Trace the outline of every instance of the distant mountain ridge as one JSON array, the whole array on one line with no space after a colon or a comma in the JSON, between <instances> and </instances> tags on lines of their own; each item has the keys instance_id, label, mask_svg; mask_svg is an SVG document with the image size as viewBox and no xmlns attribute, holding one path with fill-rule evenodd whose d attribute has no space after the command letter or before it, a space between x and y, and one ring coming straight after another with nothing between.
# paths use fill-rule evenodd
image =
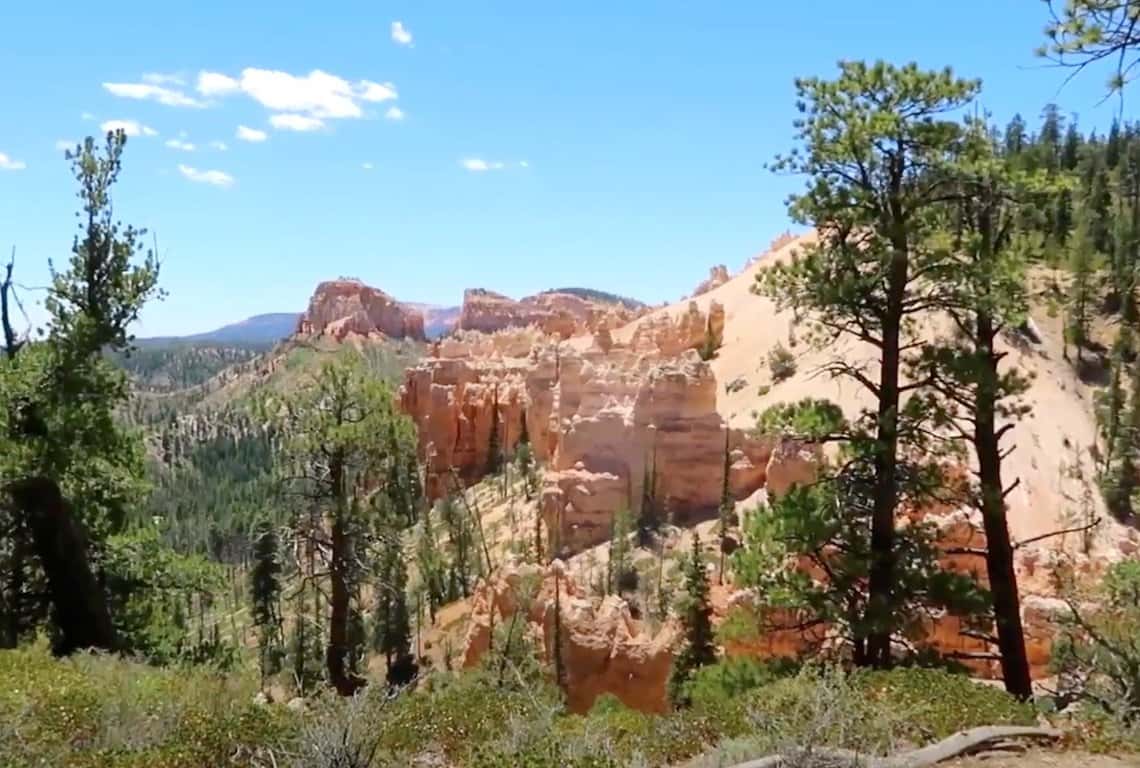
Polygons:
<instances>
[{"instance_id":1,"label":"distant mountain ridge","mask_svg":"<svg viewBox=\"0 0 1140 768\"><path fill-rule=\"evenodd\" d=\"M206 343L271 346L277 342L290 336L295 332L301 313L292 311L291 313L268 313L253 316L238 322L229 324L210 331L190 335L138 338L135 342L139 347L180 343Z\"/></svg>"}]
</instances>

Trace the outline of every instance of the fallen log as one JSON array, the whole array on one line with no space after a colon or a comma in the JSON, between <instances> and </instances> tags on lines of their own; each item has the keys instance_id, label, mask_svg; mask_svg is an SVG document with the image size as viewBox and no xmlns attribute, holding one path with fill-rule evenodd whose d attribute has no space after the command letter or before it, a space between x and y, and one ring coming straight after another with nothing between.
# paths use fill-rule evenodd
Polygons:
<instances>
[{"instance_id":1,"label":"fallen log","mask_svg":"<svg viewBox=\"0 0 1140 768\"><path fill-rule=\"evenodd\" d=\"M1006 739L1023 738L1057 739L1062 735L1059 731L1049 728L1018 726L985 726L958 732L932 745L886 757L875 757L848 750L822 748L798 750L792 753L772 755L736 764L730 768L806 768L817 765L828 768L927 768L941 762L976 751L980 748Z\"/></svg>"}]
</instances>

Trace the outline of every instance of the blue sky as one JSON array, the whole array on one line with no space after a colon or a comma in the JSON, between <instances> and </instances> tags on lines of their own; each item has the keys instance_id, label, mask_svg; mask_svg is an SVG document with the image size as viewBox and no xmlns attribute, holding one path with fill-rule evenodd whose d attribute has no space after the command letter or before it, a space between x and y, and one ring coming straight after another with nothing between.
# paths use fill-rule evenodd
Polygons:
<instances>
[{"instance_id":1,"label":"blue sky","mask_svg":"<svg viewBox=\"0 0 1140 768\"><path fill-rule=\"evenodd\" d=\"M205 0L169 5L131 0L100 4L43 0L0 9L0 99L6 106L0 132L0 250L16 245L18 277L26 285L44 284L47 258L66 260L75 224L73 185L57 142L78 140L111 120L134 121L140 134L129 140L115 207L122 218L157 235L168 299L145 310L141 335L195 333L260 312L302 310L318 280L354 275L404 300L456 304L466 287L485 287L518 296L565 284L598 287L656 302L683 296L718 262L736 269L788 226L783 200L801 182L769 174L764 163L792 146L793 77L831 74L840 57L910 61L984 78L983 104L1001 122L1020 111L1034 127L1042 105L1054 100L1086 126L1107 126L1117 103L1102 105L1104 73L1090 71L1059 91L1065 74L1033 58L1048 9L1036 0L818 0L807 2L628 0L621 2L440 2L268 2ZM240 139L239 125L265 134L263 142Z\"/></svg>"}]
</instances>

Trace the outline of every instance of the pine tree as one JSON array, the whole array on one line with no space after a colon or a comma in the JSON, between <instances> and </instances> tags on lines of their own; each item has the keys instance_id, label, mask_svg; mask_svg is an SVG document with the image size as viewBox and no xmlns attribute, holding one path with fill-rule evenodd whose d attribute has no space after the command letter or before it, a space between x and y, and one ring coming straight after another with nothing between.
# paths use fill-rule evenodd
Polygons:
<instances>
[{"instance_id":1,"label":"pine tree","mask_svg":"<svg viewBox=\"0 0 1140 768\"><path fill-rule=\"evenodd\" d=\"M30 601L51 605L53 651L65 655L82 648L119 649L120 643L109 608L100 564L108 537L124 528L129 510L140 501L144 468L141 438L123 426L116 412L128 405L130 389L125 373L112 365L107 354L123 354L132 343L131 331L147 301L159 295L157 257L142 247L144 232L114 220L113 189L119 178L127 136L119 130L107 133L102 149L90 137L68 154L82 207L70 257L60 270L49 261L51 284L43 303L48 319L45 339L32 343L18 337L12 324L16 285L13 281L14 259L7 264L0 286L0 329L3 333L0 363L0 417L7 426L0 431L0 492L10 513L22 520L15 533L27 537L10 577L22 573L34 552L37 575L43 573L43 593L19 595L22 609Z\"/></svg>"},{"instance_id":2,"label":"pine tree","mask_svg":"<svg viewBox=\"0 0 1140 768\"><path fill-rule=\"evenodd\" d=\"M691 554L685 566L685 597L681 615L685 643L680 653L676 656L670 682L670 698L674 705L680 707L687 706L690 701L686 687L697 668L716 662L716 651L711 620L712 610L709 600L709 587L704 563L701 552L699 535L694 532Z\"/></svg>"},{"instance_id":3,"label":"pine tree","mask_svg":"<svg viewBox=\"0 0 1140 768\"><path fill-rule=\"evenodd\" d=\"M1062 126L1063 122L1056 104L1047 104L1041 112L1042 125L1036 138L1035 147L1038 153L1040 166L1051 173L1055 172L1060 168L1061 152Z\"/></svg>"},{"instance_id":4,"label":"pine tree","mask_svg":"<svg viewBox=\"0 0 1140 768\"><path fill-rule=\"evenodd\" d=\"M434 622L436 613L445 600L447 588L446 566L437 546L430 508L425 513L416 546L416 558L421 584L427 598L430 617Z\"/></svg>"},{"instance_id":5,"label":"pine tree","mask_svg":"<svg viewBox=\"0 0 1140 768\"><path fill-rule=\"evenodd\" d=\"M871 557L868 582L867 652L863 662L876 667L889 667L894 626L895 514L900 496L900 449L923 439L922 414L902 408L902 396L913 387L899 381L907 344L903 334L910 318L939 304L937 271L946 254L919 246L933 236L934 217L927 215L941 205L947 190L934 169L950 161L950 150L962 131L960 125L944 116L973 100L980 83L957 79L950 70L923 73L914 64L899 68L883 63L842 62L837 80L799 79L796 84L802 117L797 123L802 149L776 161L775 169L809 176L805 192L792 198L790 212L797 222L816 227L821 239L789 263L760 271L757 288L785 307L794 307L811 318L821 331L815 343L829 346L842 337L854 337L874 347L880 364L869 374L839 357L828 365L832 374L853 380L869 392L877 404L862 420L875 445ZM927 275L929 291L918 292L917 283Z\"/></svg>"},{"instance_id":6,"label":"pine tree","mask_svg":"<svg viewBox=\"0 0 1140 768\"><path fill-rule=\"evenodd\" d=\"M448 603L469 595L472 579L476 568L475 561L476 557L474 535L469 518L459 508L454 496L450 494L440 502L440 515L448 535L447 549L448 555L447 578L446 586Z\"/></svg>"},{"instance_id":7,"label":"pine tree","mask_svg":"<svg viewBox=\"0 0 1140 768\"><path fill-rule=\"evenodd\" d=\"M957 338L927 344L923 353L923 366L937 393L928 407L945 416L938 421L954 426L961 438L971 444L978 463L977 484L969 498L981 514L987 543L985 555L1004 681L1008 693L1026 700L1032 695L1012 546L1007 521L1006 498L1016 485L1003 486L1002 461L1011 449L1003 449L1001 439L1029 409L1020 399L1030 384L1016 369L1000 369L1005 354L996 347L1002 331L1020 326L1029 312L1026 270L1031 244L1014 239L1020 207L1026 204L1045 179L1012 171L993 145L984 123L970 120L957 164L950 171L957 178L958 194L953 213L954 251L960 255L957 264L947 272L947 281L957 294L947 310L956 324Z\"/></svg>"},{"instance_id":8,"label":"pine tree","mask_svg":"<svg viewBox=\"0 0 1140 768\"><path fill-rule=\"evenodd\" d=\"M1065 334L1067 339L1076 349L1078 368L1083 364L1083 351L1090 342L1089 331L1093 310L1094 297L1093 292L1093 277L1096 259L1087 212L1082 209L1078 217L1077 227L1070 243L1070 280Z\"/></svg>"},{"instance_id":9,"label":"pine tree","mask_svg":"<svg viewBox=\"0 0 1140 768\"><path fill-rule=\"evenodd\" d=\"M301 535L326 539L327 562L329 607L326 664L329 680L341 695L352 695L365 682L348 668L352 652L350 632L353 596L361 580L358 554L365 552L377 519L390 526L407 519L408 489L391 468L407 465L406 452L415 452L414 429L407 417L398 413L389 387L369 374L361 358L347 351L322 366L313 383L280 401L271 400L261 405L264 413L278 419L286 439L281 449L290 487L310 501L313 518ZM365 493L367 485L379 478L387 478L377 493ZM322 623L319 597L315 596L314 626ZM310 563L309 574L316 573L315 564Z\"/></svg>"},{"instance_id":10,"label":"pine tree","mask_svg":"<svg viewBox=\"0 0 1140 768\"><path fill-rule=\"evenodd\" d=\"M726 428L723 462L721 497L718 510L719 542L720 554L718 572L718 584L724 584L725 560L728 543L727 535L729 522L735 508L729 481L731 461L729 446L730 432Z\"/></svg>"},{"instance_id":11,"label":"pine tree","mask_svg":"<svg viewBox=\"0 0 1140 768\"><path fill-rule=\"evenodd\" d=\"M1075 118L1068 123L1061 153L1060 164L1061 170L1070 172L1076 169L1079 158L1079 152L1082 140L1077 128L1077 124Z\"/></svg>"},{"instance_id":12,"label":"pine tree","mask_svg":"<svg viewBox=\"0 0 1140 768\"><path fill-rule=\"evenodd\" d=\"M1108 472L1102 482L1106 504L1115 517L1123 521L1131 521L1134 516L1132 497L1136 489L1139 469L1138 460L1138 450L1140 450L1140 364L1133 368L1127 414L1118 430L1114 448L1112 452L1113 459Z\"/></svg>"},{"instance_id":13,"label":"pine tree","mask_svg":"<svg viewBox=\"0 0 1140 768\"><path fill-rule=\"evenodd\" d=\"M1020 114L1015 114L1007 126L1004 132L1005 154L1008 156L1018 156L1024 151L1029 143L1029 139L1027 133L1026 123Z\"/></svg>"},{"instance_id":14,"label":"pine tree","mask_svg":"<svg viewBox=\"0 0 1140 768\"><path fill-rule=\"evenodd\" d=\"M662 517L660 505L657 495L657 483L656 446L654 446L651 458L646 461L643 477L641 501L637 518L637 530L638 546L647 547L652 543L653 536L660 530L662 523Z\"/></svg>"},{"instance_id":15,"label":"pine tree","mask_svg":"<svg viewBox=\"0 0 1140 768\"><path fill-rule=\"evenodd\" d=\"M1131 145L1126 160L1117 170L1118 188L1112 225L1112 286L1111 295L1118 306L1124 323L1135 324L1140 320L1140 311L1137 306L1136 288L1137 272L1140 267L1140 153L1135 145Z\"/></svg>"},{"instance_id":16,"label":"pine tree","mask_svg":"<svg viewBox=\"0 0 1140 768\"><path fill-rule=\"evenodd\" d=\"M394 687L404 686L411 682L416 672L415 660L411 652L411 626L407 600L407 568L401 538L397 529L390 528L381 534L381 550L379 567L375 582L376 606L374 614L374 649L385 656L388 684Z\"/></svg>"},{"instance_id":17,"label":"pine tree","mask_svg":"<svg viewBox=\"0 0 1140 768\"><path fill-rule=\"evenodd\" d=\"M1106 473L1111 465L1122 418L1122 414L1125 403L1125 393L1123 387L1123 380L1126 373L1127 361L1134 353L1132 346L1132 332L1129 326L1123 325L1114 342L1110 358L1110 366L1109 383L1102 397L1098 398L1097 419L1103 444L1102 475Z\"/></svg>"},{"instance_id":18,"label":"pine tree","mask_svg":"<svg viewBox=\"0 0 1140 768\"><path fill-rule=\"evenodd\" d=\"M262 519L254 530L254 562L249 574L250 605L253 622L258 631L259 665L263 686L266 677L280 670L283 650L282 621L278 611L282 590L282 567L279 554L279 542L276 530L270 521Z\"/></svg>"},{"instance_id":19,"label":"pine tree","mask_svg":"<svg viewBox=\"0 0 1140 768\"><path fill-rule=\"evenodd\" d=\"M1046 43L1037 49L1038 55L1049 58L1062 65L1082 69L1089 64L1107 60L1113 62L1114 72L1108 81L1108 93L1120 93L1129 81L1137 65L1137 51L1140 47L1140 34L1136 22L1138 8L1135 0L1123 0L1107 2L1103 0L1047 0L1051 10L1050 22L1045 26Z\"/></svg>"},{"instance_id":20,"label":"pine tree","mask_svg":"<svg viewBox=\"0 0 1140 768\"><path fill-rule=\"evenodd\" d=\"M1118 118L1114 117L1107 137L1105 149L1105 162L1109 169L1115 169L1120 161L1121 153L1121 135L1120 124Z\"/></svg>"},{"instance_id":21,"label":"pine tree","mask_svg":"<svg viewBox=\"0 0 1140 768\"><path fill-rule=\"evenodd\" d=\"M630 535L633 527L628 509L622 508L613 514L611 525L611 535L607 568L607 579L606 590L608 594L620 594L636 591L638 582L638 575L633 566L630 542Z\"/></svg>"}]
</instances>

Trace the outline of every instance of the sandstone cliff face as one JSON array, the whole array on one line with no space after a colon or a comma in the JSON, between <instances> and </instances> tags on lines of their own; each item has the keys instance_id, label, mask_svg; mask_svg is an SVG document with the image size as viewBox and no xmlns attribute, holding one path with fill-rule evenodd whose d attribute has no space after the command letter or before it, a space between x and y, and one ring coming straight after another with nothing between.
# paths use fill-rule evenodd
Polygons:
<instances>
[{"instance_id":1,"label":"sandstone cliff face","mask_svg":"<svg viewBox=\"0 0 1140 768\"><path fill-rule=\"evenodd\" d=\"M423 313L395 300L384 292L354 280L325 281L318 285L310 301L308 308L299 321L297 333L303 336L329 336L341 341L350 336L368 337L379 336L396 339L425 340Z\"/></svg>"},{"instance_id":2,"label":"sandstone cliff face","mask_svg":"<svg viewBox=\"0 0 1140 768\"><path fill-rule=\"evenodd\" d=\"M534 326L547 334L564 339L603 328L616 328L640 315L640 310L632 310L621 305L592 301L570 293L551 292L523 298L517 301L501 294L483 289L469 289L465 293L458 323L458 329L491 333L504 329Z\"/></svg>"},{"instance_id":3,"label":"sandstone cliff face","mask_svg":"<svg viewBox=\"0 0 1140 768\"><path fill-rule=\"evenodd\" d=\"M714 514L720 500L726 447L729 452L729 489L736 498L743 498L763 486L774 443L728 428L716 409L717 383L708 365L691 348L723 328L723 309L714 303L706 315L693 305L675 321L667 317L644 324L629 345L614 344L603 328L586 347L522 332L457 337L435 345L432 357L406 372L400 404L418 425L421 452L427 462L428 494L435 498L455 488L449 472L453 467L464 485L479 480L487 466L493 415L497 410L501 445L509 454L525 431L539 460L547 466L541 493L541 512L554 552L570 555L607 538L613 513L622 506L637 511L647 477L656 477L653 496L682 524Z\"/></svg>"},{"instance_id":4,"label":"sandstone cliff face","mask_svg":"<svg viewBox=\"0 0 1140 768\"><path fill-rule=\"evenodd\" d=\"M574 713L586 713L600 694L611 693L629 707L646 712L665 712L668 706L667 683L671 671L673 650L680 636L675 623L669 622L654 636L640 622L632 618L628 604L614 595L601 600L589 597L565 571L562 561L554 560L546 569L530 564L508 564L489 582L480 582L473 596L463 659L464 667L474 666L488 649L493 626L509 620L520 610L525 610L525 634L541 651L545 664L554 667L555 627L561 625L561 650L568 707ZM556 625L554 597L556 586L559 591L560 620Z\"/></svg>"}]
</instances>

